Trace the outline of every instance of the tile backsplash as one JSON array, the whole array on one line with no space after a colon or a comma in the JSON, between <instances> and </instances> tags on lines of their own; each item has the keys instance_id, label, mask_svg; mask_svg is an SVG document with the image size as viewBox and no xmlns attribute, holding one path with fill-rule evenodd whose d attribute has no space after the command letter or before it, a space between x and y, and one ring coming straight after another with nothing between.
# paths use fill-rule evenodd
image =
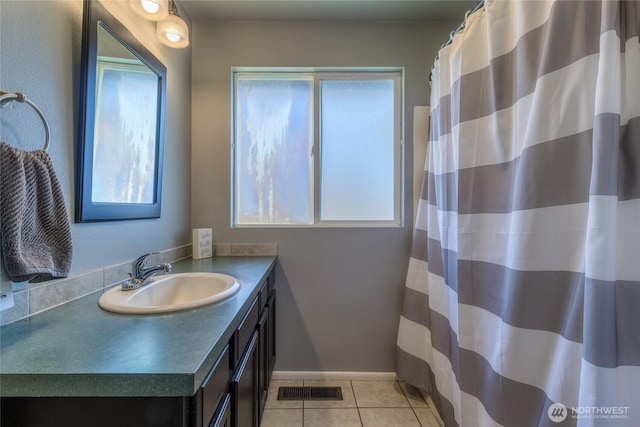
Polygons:
<instances>
[{"instance_id":1,"label":"tile backsplash","mask_svg":"<svg viewBox=\"0 0 640 427\"><path fill-rule=\"evenodd\" d=\"M277 256L277 244L257 244L235 243L215 243L213 248L214 252L214 256Z\"/></svg>"},{"instance_id":2,"label":"tile backsplash","mask_svg":"<svg viewBox=\"0 0 640 427\"><path fill-rule=\"evenodd\" d=\"M116 283L127 278L131 268L132 260L117 265L109 266L66 278L33 284L26 282L13 284L13 290L14 306L0 312L0 325L8 324L18 320L111 286ZM167 262L173 262L191 256L191 244L169 249L153 256L149 261L154 263Z\"/></svg>"},{"instance_id":3,"label":"tile backsplash","mask_svg":"<svg viewBox=\"0 0 640 427\"><path fill-rule=\"evenodd\" d=\"M112 286L128 277L133 260L116 265L109 266L66 278L32 284L26 282L13 284L13 292L14 306L0 312L0 325L8 324L37 313ZM214 256L277 256L277 244L256 244L218 243L214 246ZM149 262L153 264L177 261L191 256L193 247L189 244L166 250L150 257Z\"/></svg>"}]
</instances>

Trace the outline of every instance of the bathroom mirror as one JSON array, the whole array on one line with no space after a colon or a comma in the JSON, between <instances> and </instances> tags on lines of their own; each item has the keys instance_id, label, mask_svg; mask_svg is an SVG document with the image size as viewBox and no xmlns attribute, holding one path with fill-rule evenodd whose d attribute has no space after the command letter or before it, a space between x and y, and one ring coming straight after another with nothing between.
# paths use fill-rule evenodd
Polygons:
<instances>
[{"instance_id":1,"label":"bathroom mirror","mask_svg":"<svg viewBox=\"0 0 640 427\"><path fill-rule=\"evenodd\" d=\"M166 77L166 69L99 1L84 1L84 12L80 102L80 128L78 133L76 169L76 222L104 221L160 217Z\"/></svg>"}]
</instances>

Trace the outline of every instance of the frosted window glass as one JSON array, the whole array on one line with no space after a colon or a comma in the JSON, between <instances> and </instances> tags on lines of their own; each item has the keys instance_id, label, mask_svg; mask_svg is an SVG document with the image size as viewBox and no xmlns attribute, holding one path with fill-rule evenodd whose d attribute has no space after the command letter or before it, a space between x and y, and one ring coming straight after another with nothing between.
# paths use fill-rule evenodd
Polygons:
<instances>
[{"instance_id":1,"label":"frosted window glass","mask_svg":"<svg viewBox=\"0 0 640 427\"><path fill-rule=\"evenodd\" d=\"M321 220L394 220L394 80L323 80L320 87L321 105L321 185L320 214Z\"/></svg>"},{"instance_id":2,"label":"frosted window glass","mask_svg":"<svg viewBox=\"0 0 640 427\"><path fill-rule=\"evenodd\" d=\"M236 224L313 224L313 166L311 154L313 143L313 78L297 79L256 79L248 77L236 79L235 162Z\"/></svg>"}]
</instances>

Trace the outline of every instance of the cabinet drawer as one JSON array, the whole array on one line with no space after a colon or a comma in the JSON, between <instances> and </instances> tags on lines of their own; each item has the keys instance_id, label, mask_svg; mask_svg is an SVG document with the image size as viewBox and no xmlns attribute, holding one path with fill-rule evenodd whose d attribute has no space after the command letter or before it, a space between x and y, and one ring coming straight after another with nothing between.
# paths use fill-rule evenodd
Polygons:
<instances>
[{"instance_id":1,"label":"cabinet drawer","mask_svg":"<svg viewBox=\"0 0 640 427\"><path fill-rule=\"evenodd\" d=\"M207 377L204 381L202 387L202 415L203 425L208 426L211 419L213 417L221 399L229 390L230 373L229 366L229 346L227 345Z\"/></svg>"},{"instance_id":2,"label":"cabinet drawer","mask_svg":"<svg viewBox=\"0 0 640 427\"><path fill-rule=\"evenodd\" d=\"M258 294L258 297L259 311L262 311L266 304L269 296L269 291L268 280L266 280L263 284Z\"/></svg>"},{"instance_id":3,"label":"cabinet drawer","mask_svg":"<svg viewBox=\"0 0 640 427\"><path fill-rule=\"evenodd\" d=\"M272 289L273 291L275 287L275 268L272 268L267 279L268 293L267 295L271 293Z\"/></svg>"},{"instance_id":4,"label":"cabinet drawer","mask_svg":"<svg viewBox=\"0 0 640 427\"><path fill-rule=\"evenodd\" d=\"M256 297L249 310L237 329L233 337L233 353L230 368L234 371L241 356L248 344L259 320L259 312L258 301L259 297Z\"/></svg>"},{"instance_id":5,"label":"cabinet drawer","mask_svg":"<svg viewBox=\"0 0 640 427\"><path fill-rule=\"evenodd\" d=\"M261 286L260 290L258 294L259 298L259 305L261 311L267 304L272 292L275 287L275 269L272 269L266 279Z\"/></svg>"}]
</instances>

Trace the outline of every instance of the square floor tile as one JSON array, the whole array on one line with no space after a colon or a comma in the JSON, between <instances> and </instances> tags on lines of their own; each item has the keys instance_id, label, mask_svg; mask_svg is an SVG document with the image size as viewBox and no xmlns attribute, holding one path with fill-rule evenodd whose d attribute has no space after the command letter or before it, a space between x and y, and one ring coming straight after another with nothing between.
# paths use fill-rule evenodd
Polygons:
<instances>
[{"instance_id":1,"label":"square floor tile","mask_svg":"<svg viewBox=\"0 0 640 427\"><path fill-rule=\"evenodd\" d=\"M353 391L350 380L304 380L304 386L317 387L341 387L343 400L304 400L304 408L343 408L350 407L355 408L356 404Z\"/></svg>"},{"instance_id":2,"label":"square floor tile","mask_svg":"<svg viewBox=\"0 0 640 427\"><path fill-rule=\"evenodd\" d=\"M303 386L303 380L273 380L270 382L265 409L282 409L303 408L303 400L285 400L281 401L277 400L279 387L296 386Z\"/></svg>"},{"instance_id":3,"label":"square floor tile","mask_svg":"<svg viewBox=\"0 0 640 427\"><path fill-rule=\"evenodd\" d=\"M422 395L419 390L415 387L411 385L404 382L399 383L409 402L410 406L414 408L419 407L428 407L428 406Z\"/></svg>"},{"instance_id":4,"label":"square floor tile","mask_svg":"<svg viewBox=\"0 0 640 427\"><path fill-rule=\"evenodd\" d=\"M413 408L416 415L422 426L423 427L440 427L440 425L431 409L432 408Z\"/></svg>"},{"instance_id":5,"label":"square floor tile","mask_svg":"<svg viewBox=\"0 0 640 427\"><path fill-rule=\"evenodd\" d=\"M303 409L265 409L261 420L260 427L301 427L303 422Z\"/></svg>"},{"instance_id":6,"label":"square floor tile","mask_svg":"<svg viewBox=\"0 0 640 427\"><path fill-rule=\"evenodd\" d=\"M421 427L417 417L411 408L360 408L360 414L363 427Z\"/></svg>"},{"instance_id":7,"label":"square floor tile","mask_svg":"<svg viewBox=\"0 0 640 427\"><path fill-rule=\"evenodd\" d=\"M357 408L327 408L317 409L304 409L304 427L361 427L362 425L360 419L359 413Z\"/></svg>"},{"instance_id":8,"label":"square floor tile","mask_svg":"<svg viewBox=\"0 0 640 427\"><path fill-rule=\"evenodd\" d=\"M409 403L397 381L352 381L356 402L358 407L375 408L392 407L396 408L405 407L410 407Z\"/></svg>"}]
</instances>

